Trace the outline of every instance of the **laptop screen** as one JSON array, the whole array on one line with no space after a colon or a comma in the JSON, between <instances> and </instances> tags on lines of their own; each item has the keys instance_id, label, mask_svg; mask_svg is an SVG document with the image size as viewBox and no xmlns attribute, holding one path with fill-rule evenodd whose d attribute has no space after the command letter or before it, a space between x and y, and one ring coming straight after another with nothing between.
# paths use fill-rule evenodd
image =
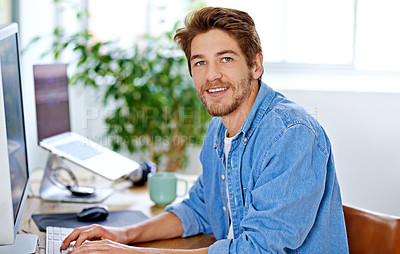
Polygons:
<instances>
[{"instance_id":1,"label":"laptop screen","mask_svg":"<svg viewBox=\"0 0 400 254\"><path fill-rule=\"evenodd\" d=\"M66 70L66 64L50 64L48 65L34 65L33 68L35 92L36 107L37 127L38 137L39 141L50 137L70 131L69 105L68 96L68 82Z\"/></svg>"}]
</instances>

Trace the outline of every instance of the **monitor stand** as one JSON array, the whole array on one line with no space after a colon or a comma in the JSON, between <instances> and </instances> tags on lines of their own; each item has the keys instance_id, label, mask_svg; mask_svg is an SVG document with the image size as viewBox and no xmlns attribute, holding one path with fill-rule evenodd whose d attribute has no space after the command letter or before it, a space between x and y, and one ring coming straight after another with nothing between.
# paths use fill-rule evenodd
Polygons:
<instances>
[{"instance_id":1,"label":"monitor stand","mask_svg":"<svg viewBox=\"0 0 400 254\"><path fill-rule=\"evenodd\" d=\"M62 167L67 168L64 163L63 159L54 154L50 154L47 162L40 189L40 195L43 200L60 202L66 202L89 203L98 203L103 201L110 196L113 192L113 188L95 188L95 192L93 195L81 196L73 195L70 191L55 184L51 178L52 176L51 172L54 168L58 167Z\"/></svg>"},{"instance_id":2,"label":"monitor stand","mask_svg":"<svg viewBox=\"0 0 400 254\"><path fill-rule=\"evenodd\" d=\"M38 236L33 234L17 234L14 243L15 244L9 245L0 246L0 254L7 254L11 253L16 254L21 254L36 253L37 249L38 241Z\"/></svg>"}]
</instances>

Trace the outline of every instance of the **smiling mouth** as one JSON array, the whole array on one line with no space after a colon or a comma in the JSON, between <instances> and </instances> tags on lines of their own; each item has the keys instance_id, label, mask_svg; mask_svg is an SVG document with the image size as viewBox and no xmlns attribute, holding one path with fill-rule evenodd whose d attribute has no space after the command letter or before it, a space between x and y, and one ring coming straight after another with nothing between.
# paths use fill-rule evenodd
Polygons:
<instances>
[{"instance_id":1,"label":"smiling mouth","mask_svg":"<svg viewBox=\"0 0 400 254\"><path fill-rule=\"evenodd\" d=\"M207 92L212 93L214 93L224 91L228 89L229 88L215 88L211 89L208 89Z\"/></svg>"}]
</instances>

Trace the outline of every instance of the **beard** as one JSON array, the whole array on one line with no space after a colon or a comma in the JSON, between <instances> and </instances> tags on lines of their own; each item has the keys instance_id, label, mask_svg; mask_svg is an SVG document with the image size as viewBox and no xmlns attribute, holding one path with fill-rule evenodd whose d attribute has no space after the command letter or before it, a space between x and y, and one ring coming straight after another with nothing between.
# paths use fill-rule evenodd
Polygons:
<instances>
[{"instance_id":1,"label":"beard","mask_svg":"<svg viewBox=\"0 0 400 254\"><path fill-rule=\"evenodd\" d=\"M231 100L228 104L219 103L219 102L215 103L207 101L205 94L209 88L216 85L215 83L211 83L207 82L197 93L200 99L205 106L207 112L212 116L218 116L220 117L228 115L236 110L250 93L251 90L252 74L250 71L247 76L239 81L239 82L236 86L230 82L223 82L217 83L217 87L225 87L231 89L233 93Z\"/></svg>"}]
</instances>

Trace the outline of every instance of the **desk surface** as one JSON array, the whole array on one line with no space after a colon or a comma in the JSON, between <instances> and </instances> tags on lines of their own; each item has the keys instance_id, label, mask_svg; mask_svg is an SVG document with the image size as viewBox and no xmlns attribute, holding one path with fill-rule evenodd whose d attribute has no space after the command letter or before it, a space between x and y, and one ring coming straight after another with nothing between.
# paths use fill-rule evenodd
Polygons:
<instances>
[{"instance_id":1,"label":"desk surface","mask_svg":"<svg viewBox=\"0 0 400 254\"><path fill-rule=\"evenodd\" d=\"M84 185L100 187L111 187L116 191L101 204L107 205L111 211L126 210L139 210L149 217L155 216L163 212L165 207L157 206L150 200L148 192L147 186L137 187L132 187L130 183L126 181L114 183L93 174L85 170L73 170L78 176L80 184ZM35 223L30 216L35 213L75 213L80 211L84 208L94 204L73 203L53 202L45 201L37 197L29 197L25 205L19 229L19 233L31 233L39 235L39 248L38 253L45 253L44 249L45 243L45 233L39 231ZM158 248L183 249L191 249L207 247L216 241L212 234L206 234L204 235L199 235L187 238L180 238L137 244L134 246L140 246ZM40 182L43 174L43 170L37 170L31 173L31 189L34 195L39 195ZM193 183L196 177L184 176L189 182ZM183 199L177 198L175 202L179 202Z\"/></svg>"}]
</instances>

